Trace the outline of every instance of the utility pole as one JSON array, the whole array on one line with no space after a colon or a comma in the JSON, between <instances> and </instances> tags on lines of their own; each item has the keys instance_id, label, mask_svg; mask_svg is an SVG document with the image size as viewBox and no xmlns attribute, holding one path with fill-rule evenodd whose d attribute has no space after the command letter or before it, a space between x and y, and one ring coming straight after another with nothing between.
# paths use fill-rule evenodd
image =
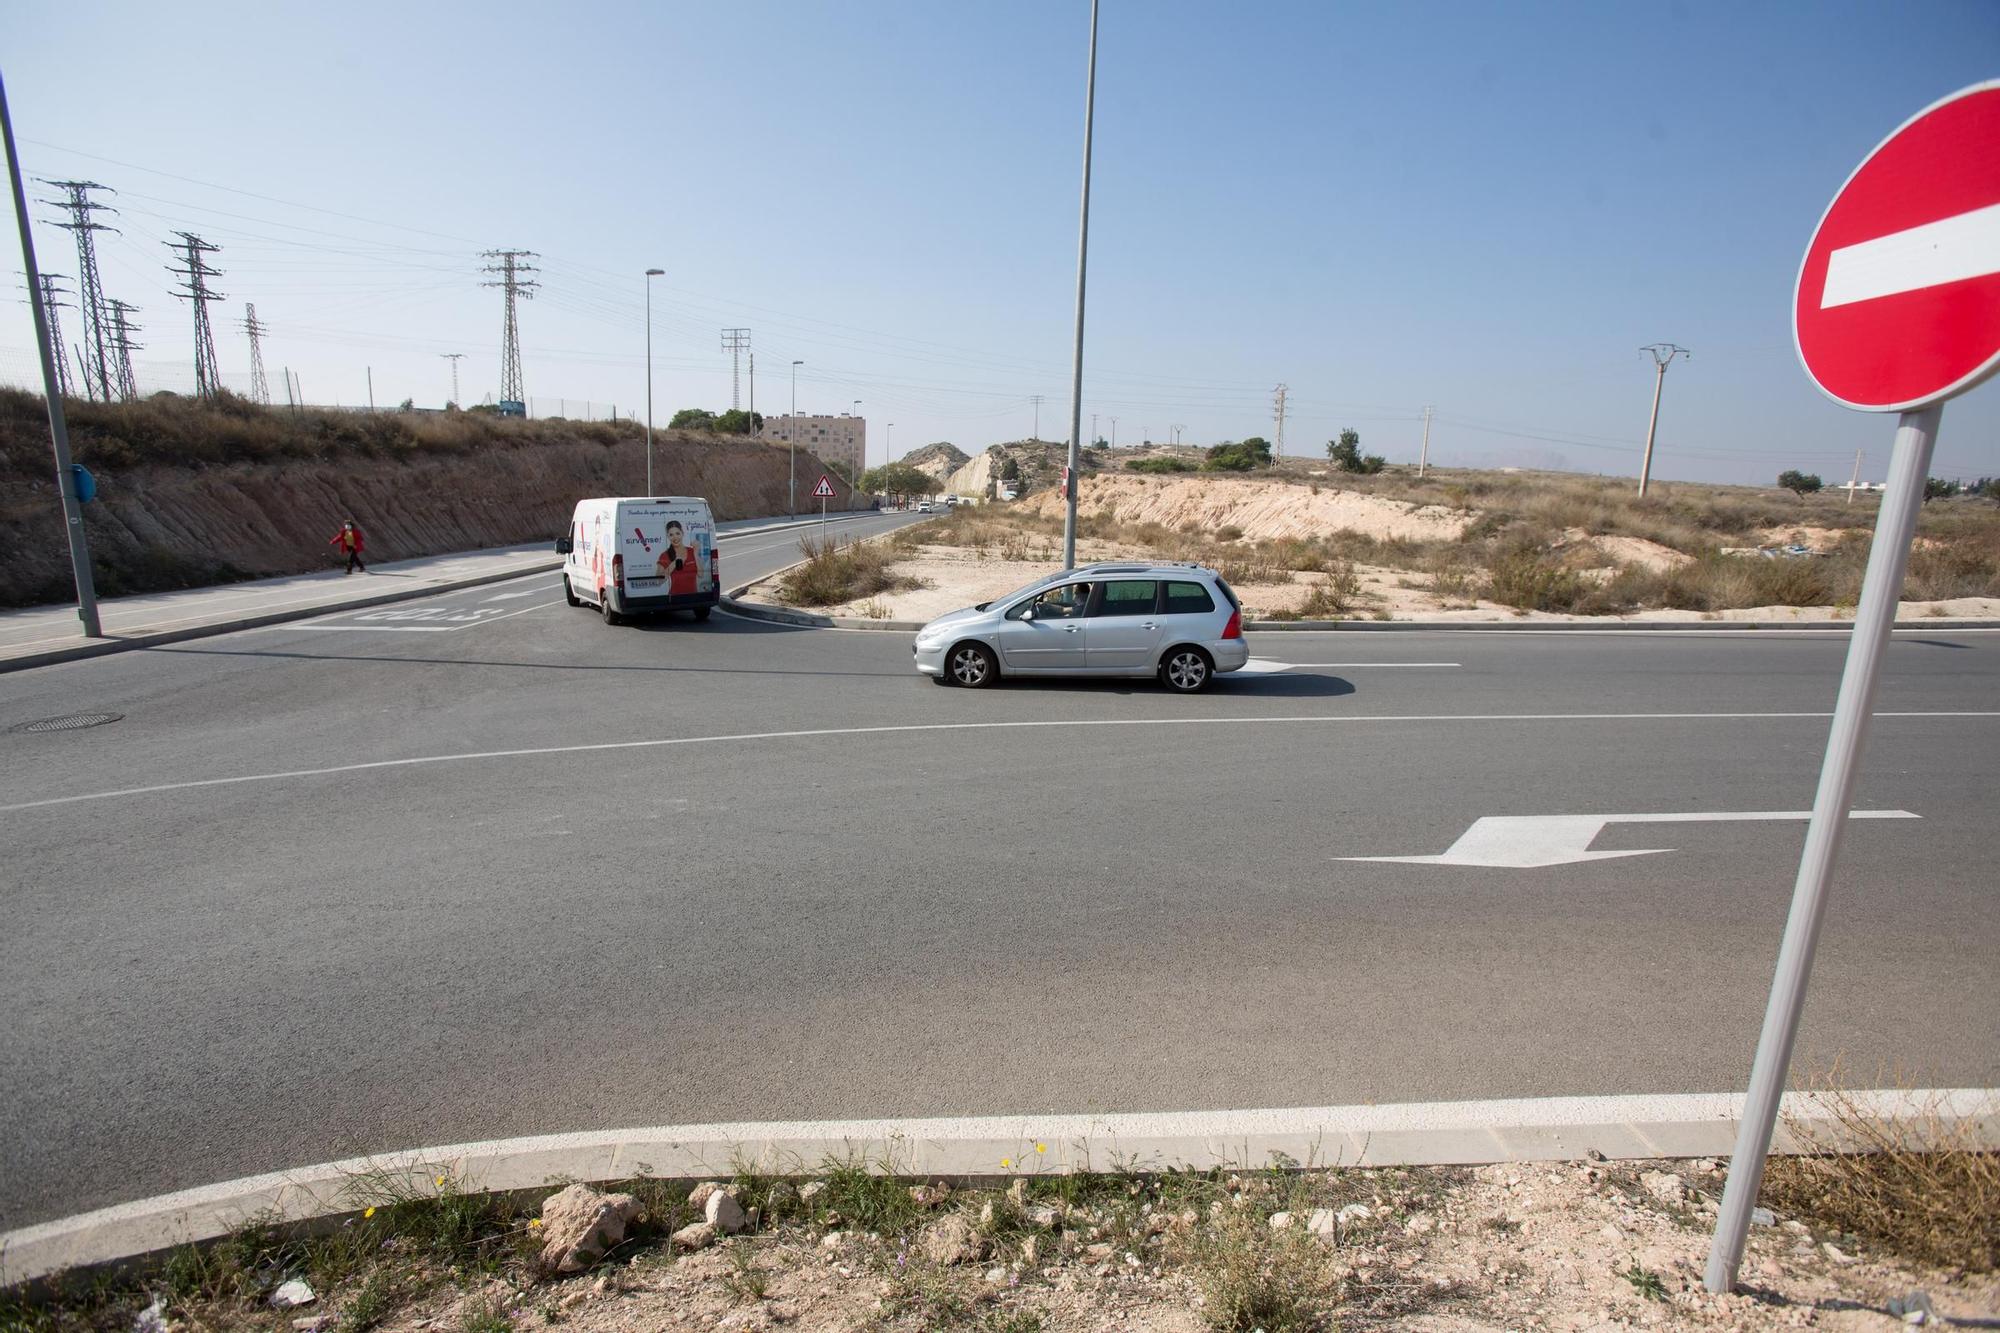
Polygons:
<instances>
[{"instance_id":1,"label":"utility pole","mask_svg":"<svg viewBox=\"0 0 2000 1333\"><path fill-rule=\"evenodd\" d=\"M748 412L754 423L755 415L755 355L753 350L747 353L748 371Z\"/></svg>"},{"instance_id":2,"label":"utility pole","mask_svg":"<svg viewBox=\"0 0 2000 1333\"><path fill-rule=\"evenodd\" d=\"M1092 413L1091 447L1095 447L1098 440L1098 414Z\"/></svg>"},{"instance_id":3,"label":"utility pole","mask_svg":"<svg viewBox=\"0 0 2000 1333\"><path fill-rule=\"evenodd\" d=\"M798 367L805 363L801 360L792 360L791 365L791 407L788 428L789 460L788 513L796 517L796 448L799 425L797 413L796 394Z\"/></svg>"},{"instance_id":4,"label":"utility pole","mask_svg":"<svg viewBox=\"0 0 2000 1333\"><path fill-rule=\"evenodd\" d=\"M651 304L650 296L652 278L663 275L664 270L657 268L648 268L644 273L646 316L645 337L646 369L646 493L649 497L655 494L653 460L653 374Z\"/></svg>"},{"instance_id":5,"label":"utility pole","mask_svg":"<svg viewBox=\"0 0 2000 1333\"><path fill-rule=\"evenodd\" d=\"M1274 412L1276 436L1276 453L1279 458L1285 457L1285 427L1288 392L1288 385L1281 383L1274 388Z\"/></svg>"},{"instance_id":6,"label":"utility pole","mask_svg":"<svg viewBox=\"0 0 2000 1333\"><path fill-rule=\"evenodd\" d=\"M78 299L84 357L84 396L110 402L112 395L107 312L95 256L94 233L101 231L117 233L117 229L94 220L93 213L116 210L90 199L90 191L110 189L93 181L59 181L37 178L41 183L64 192L65 198L38 201L68 211L70 221L53 224L74 234L78 256L79 280Z\"/></svg>"},{"instance_id":7,"label":"utility pole","mask_svg":"<svg viewBox=\"0 0 2000 1333\"><path fill-rule=\"evenodd\" d=\"M538 256L534 252L517 249L484 251L482 257L497 261L483 267L482 271L499 275L498 281L484 281L481 286L500 288L503 292L504 309L501 404L518 404L525 412L526 401L518 335L517 300L532 298L539 281L523 276L540 270L524 261Z\"/></svg>"},{"instance_id":8,"label":"utility pole","mask_svg":"<svg viewBox=\"0 0 2000 1333\"><path fill-rule=\"evenodd\" d=\"M186 290L175 294L191 303L194 315L196 395L205 398L212 397L221 390L212 332L207 307L209 303L224 299L222 294L209 291L206 282L208 278L221 276L220 272L207 264L203 256L219 251L217 247L190 233L175 232L181 239L181 245L168 244L168 248L182 251L182 268L168 267L168 271L182 280Z\"/></svg>"},{"instance_id":9,"label":"utility pole","mask_svg":"<svg viewBox=\"0 0 2000 1333\"><path fill-rule=\"evenodd\" d=\"M1118 418L1114 416L1110 418L1111 424L1110 446L1115 452L1116 446Z\"/></svg>"},{"instance_id":10,"label":"utility pole","mask_svg":"<svg viewBox=\"0 0 2000 1333\"><path fill-rule=\"evenodd\" d=\"M65 306L58 298L67 294L56 285L65 275L43 273L38 275L39 296L52 343L56 351L54 359L55 392L64 398L71 395L67 363L61 352L63 342L58 311ZM37 299L34 290L30 289L30 301Z\"/></svg>"},{"instance_id":11,"label":"utility pole","mask_svg":"<svg viewBox=\"0 0 2000 1333\"><path fill-rule=\"evenodd\" d=\"M1427 466L1428 442L1434 409L1427 404L1423 409L1423 435L1420 450L1420 459L1418 477L1426 476Z\"/></svg>"},{"instance_id":12,"label":"utility pole","mask_svg":"<svg viewBox=\"0 0 2000 1333\"><path fill-rule=\"evenodd\" d=\"M43 304L35 295L41 288L33 243L30 217L24 191L4 82L0 82L0 140L4 140L11 191L41 363L54 460L76 590L79 617L86 637L102 637L86 534L84 529L77 474L71 460L63 397L59 389L49 326ZM88 222L86 214L77 221Z\"/></svg>"},{"instance_id":13,"label":"utility pole","mask_svg":"<svg viewBox=\"0 0 2000 1333\"><path fill-rule=\"evenodd\" d=\"M721 348L732 354L732 410L741 409L741 358L743 353L749 350L751 338L751 330L747 328L726 328L721 331Z\"/></svg>"},{"instance_id":14,"label":"utility pole","mask_svg":"<svg viewBox=\"0 0 2000 1333\"><path fill-rule=\"evenodd\" d=\"M1647 491L1665 370L1676 356L1691 356L1689 350L1670 343L1658 343L1640 349L1652 356L1656 363L1656 387L1643 457L1638 494L1643 499Z\"/></svg>"},{"instance_id":15,"label":"utility pole","mask_svg":"<svg viewBox=\"0 0 2000 1333\"><path fill-rule=\"evenodd\" d=\"M1029 396L1034 412L1034 425L1032 439L1039 441L1039 409L1044 400L1044 396L1039 394Z\"/></svg>"},{"instance_id":16,"label":"utility pole","mask_svg":"<svg viewBox=\"0 0 2000 1333\"><path fill-rule=\"evenodd\" d=\"M376 407L372 383L372 366L367 366L366 372L369 407L371 414L376 411Z\"/></svg>"},{"instance_id":17,"label":"utility pole","mask_svg":"<svg viewBox=\"0 0 2000 1333\"><path fill-rule=\"evenodd\" d=\"M1859 474L1863 453L1858 449L1855 456L1853 471L1847 489L1848 493L1847 502L1851 506L1858 484Z\"/></svg>"},{"instance_id":18,"label":"utility pole","mask_svg":"<svg viewBox=\"0 0 2000 1333\"><path fill-rule=\"evenodd\" d=\"M1064 569L1074 569L1080 457L1079 449L1086 296L1087 250L1094 107L1095 64L1098 22L1098 0L1091 0L1090 30L1087 61L1086 102L1080 206L1077 284L1071 394L1071 422L1065 491Z\"/></svg>"},{"instance_id":19,"label":"utility pole","mask_svg":"<svg viewBox=\"0 0 2000 1333\"><path fill-rule=\"evenodd\" d=\"M116 354L116 377L119 396L125 401L134 401L138 396L130 353L145 346L134 342L131 336L142 329L129 318L139 308L119 299L113 298L107 301L112 321L112 344Z\"/></svg>"},{"instance_id":20,"label":"utility pole","mask_svg":"<svg viewBox=\"0 0 2000 1333\"><path fill-rule=\"evenodd\" d=\"M451 403L458 404L460 400L459 373L458 361L466 354L456 353L438 354L451 362L452 386Z\"/></svg>"},{"instance_id":21,"label":"utility pole","mask_svg":"<svg viewBox=\"0 0 2000 1333\"><path fill-rule=\"evenodd\" d=\"M252 401L269 406L270 399L261 346L264 329L255 312L254 303L246 303L246 313L242 326L247 334L250 346L252 371L251 394Z\"/></svg>"}]
</instances>

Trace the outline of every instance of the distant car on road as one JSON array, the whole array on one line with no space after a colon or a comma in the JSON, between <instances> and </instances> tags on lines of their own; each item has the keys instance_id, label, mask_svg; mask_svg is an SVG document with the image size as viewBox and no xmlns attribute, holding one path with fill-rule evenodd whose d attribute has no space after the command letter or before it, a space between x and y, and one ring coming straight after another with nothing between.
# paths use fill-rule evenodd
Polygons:
<instances>
[{"instance_id":1,"label":"distant car on road","mask_svg":"<svg viewBox=\"0 0 2000 1333\"><path fill-rule=\"evenodd\" d=\"M927 513L934 512L934 506L928 499L920 502L915 506L915 512L922 513Z\"/></svg>"},{"instance_id":2,"label":"distant car on road","mask_svg":"<svg viewBox=\"0 0 2000 1333\"><path fill-rule=\"evenodd\" d=\"M1240 602L1218 572L1193 564L1101 563L1048 576L1003 597L932 620L919 631L912 646L917 669L942 684L978 688L991 685L1003 675L1157 677L1168 689L1182 693L1200 692L1219 673L1238 670L1248 662Z\"/></svg>"}]
</instances>

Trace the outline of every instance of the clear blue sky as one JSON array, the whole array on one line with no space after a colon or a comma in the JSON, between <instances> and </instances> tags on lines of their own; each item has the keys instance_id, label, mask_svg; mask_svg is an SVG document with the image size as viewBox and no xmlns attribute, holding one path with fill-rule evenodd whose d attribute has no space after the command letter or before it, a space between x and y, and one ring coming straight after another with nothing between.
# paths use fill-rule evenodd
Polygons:
<instances>
[{"instance_id":1,"label":"clear blue sky","mask_svg":"<svg viewBox=\"0 0 2000 1333\"><path fill-rule=\"evenodd\" d=\"M873 460L940 438L970 450L1029 434L1038 393L1043 438L1066 438L1087 3L824 3L176 5L39 1L11 12L4 70L29 171L114 185L125 232L103 248L106 290L143 307L142 378L191 378L190 316L167 292L163 239L185 227L222 246L217 352L231 383L248 377L241 302L257 303L275 395L288 365L313 401L377 401L441 403L459 350L467 402L498 390L500 299L478 286L479 249L514 245L543 253L542 292L520 312L527 390L544 413L564 398L644 410L642 270L654 265L655 411L729 404L722 326L752 328L760 411L784 412L795 358L800 410L839 411L860 398ZM1640 345L1668 339L1694 350L1668 372L1657 469L1664 477L1762 481L1793 465L1844 481L1856 447L1879 478L1893 423L1836 408L1809 386L1791 347L1787 306L1801 251L1832 193L1879 138L1936 97L2000 72L2000 5L1988 0L1803 4L1218 4L1188 0L1106 0L1102 15L1084 413L1124 443L1180 425L1190 443L1271 433L1270 388L1291 385L1290 449L1316 452L1345 424L1394 460L1415 458L1420 406L1436 404L1435 460L1634 473L1654 376ZM2000 382L1947 409L1937 472L2000 473ZM35 372L26 306L11 303L0 327L0 379L26 383ZM68 234L37 225L44 267L75 273Z\"/></svg>"}]
</instances>

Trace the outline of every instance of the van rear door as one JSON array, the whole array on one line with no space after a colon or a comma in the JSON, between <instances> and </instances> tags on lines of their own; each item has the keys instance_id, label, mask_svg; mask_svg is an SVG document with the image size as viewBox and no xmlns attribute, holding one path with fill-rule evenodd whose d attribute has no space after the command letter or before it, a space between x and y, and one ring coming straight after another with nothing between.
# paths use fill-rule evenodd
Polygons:
<instances>
[{"instance_id":1,"label":"van rear door","mask_svg":"<svg viewBox=\"0 0 2000 1333\"><path fill-rule=\"evenodd\" d=\"M637 597L681 596L710 593L715 585L713 522L706 504L698 500L628 501L618 507L618 547L624 557L625 587Z\"/></svg>"}]
</instances>

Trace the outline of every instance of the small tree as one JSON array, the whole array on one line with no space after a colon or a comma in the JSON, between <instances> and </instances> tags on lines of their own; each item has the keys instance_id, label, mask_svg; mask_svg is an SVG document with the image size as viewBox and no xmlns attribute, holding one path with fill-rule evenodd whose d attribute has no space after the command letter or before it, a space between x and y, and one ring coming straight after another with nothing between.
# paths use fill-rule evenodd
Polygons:
<instances>
[{"instance_id":1,"label":"small tree","mask_svg":"<svg viewBox=\"0 0 2000 1333\"><path fill-rule=\"evenodd\" d=\"M908 464L897 462L872 469L862 475L861 484L863 490L890 495L932 495L942 489L942 482L927 472Z\"/></svg>"},{"instance_id":2,"label":"small tree","mask_svg":"<svg viewBox=\"0 0 2000 1333\"><path fill-rule=\"evenodd\" d=\"M1381 472L1386 465L1386 460L1380 455L1363 455L1360 450L1360 434L1351 427L1342 430L1337 440L1328 442L1327 451L1329 459L1342 471L1359 474L1373 474Z\"/></svg>"},{"instance_id":3,"label":"small tree","mask_svg":"<svg viewBox=\"0 0 2000 1333\"><path fill-rule=\"evenodd\" d=\"M1021 471L1017 460L1009 456L1003 463L1000 472L1000 478L1004 481L1018 481L1021 476Z\"/></svg>"},{"instance_id":4,"label":"small tree","mask_svg":"<svg viewBox=\"0 0 2000 1333\"><path fill-rule=\"evenodd\" d=\"M1937 498L1947 498L1958 495L1961 489L1959 482L1930 476L1925 482L1924 503Z\"/></svg>"},{"instance_id":5,"label":"small tree","mask_svg":"<svg viewBox=\"0 0 2000 1333\"><path fill-rule=\"evenodd\" d=\"M679 410L670 421L668 428L703 431L713 431L716 427L716 418L714 413L704 409L689 408Z\"/></svg>"},{"instance_id":6,"label":"small tree","mask_svg":"<svg viewBox=\"0 0 2000 1333\"><path fill-rule=\"evenodd\" d=\"M1807 474L1797 470L1785 470L1778 475L1777 486L1792 490L1801 496L1821 490L1823 485L1821 477L1815 474Z\"/></svg>"},{"instance_id":7,"label":"small tree","mask_svg":"<svg viewBox=\"0 0 2000 1333\"><path fill-rule=\"evenodd\" d=\"M761 430L763 419L761 415L733 408L715 416L711 428L720 433L738 435L752 435Z\"/></svg>"}]
</instances>

